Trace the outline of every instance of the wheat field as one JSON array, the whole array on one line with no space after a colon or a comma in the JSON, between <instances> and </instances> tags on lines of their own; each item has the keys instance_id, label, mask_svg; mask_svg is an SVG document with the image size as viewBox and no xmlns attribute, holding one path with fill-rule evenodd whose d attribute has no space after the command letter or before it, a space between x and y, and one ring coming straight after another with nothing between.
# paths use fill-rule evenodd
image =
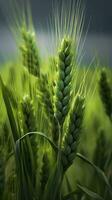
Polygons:
<instances>
[{"instance_id":1,"label":"wheat field","mask_svg":"<svg viewBox=\"0 0 112 200\"><path fill-rule=\"evenodd\" d=\"M12 28L16 41L18 51L16 60L8 61L0 67L0 109L1 113L0 124L0 200L90 200L94 199L101 200L112 200L112 106L111 69L107 66L103 67L96 61L92 64L85 66L81 65L83 44L80 46L84 25L84 20L85 12L80 0L75 3L71 2L68 10L62 4L62 8L56 10L55 15L50 23L49 34L53 35L53 39L49 45L49 49L53 53L45 57L39 52L43 51L38 47L38 35L36 38L36 33L31 14L27 6L21 11L21 15L17 17ZM28 11L26 15L24 9Z\"/></svg>"}]
</instances>

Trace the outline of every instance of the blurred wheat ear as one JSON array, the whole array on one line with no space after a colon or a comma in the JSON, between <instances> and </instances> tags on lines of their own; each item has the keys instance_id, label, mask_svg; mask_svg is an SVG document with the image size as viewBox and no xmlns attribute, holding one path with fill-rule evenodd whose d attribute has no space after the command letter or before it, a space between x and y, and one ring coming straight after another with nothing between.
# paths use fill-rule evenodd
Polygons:
<instances>
[{"instance_id":1,"label":"blurred wheat ear","mask_svg":"<svg viewBox=\"0 0 112 200\"><path fill-rule=\"evenodd\" d=\"M34 32L32 33L33 32L28 32L28 31L24 29L23 28L22 33L23 42L20 48L22 56L23 61L23 65L28 69L29 73L30 73L35 76L39 76L40 74L40 67L39 58L38 51L36 45L36 41Z\"/></svg>"},{"instance_id":2,"label":"blurred wheat ear","mask_svg":"<svg viewBox=\"0 0 112 200\"><path fill-rule=\"evenodd\" d=\"M106 71L104 68L101 72L99 83L99 90L101 98L105 108L105 110L107 114L110 119L112 118L112 91L107 78Z\"/></svg>"}]
</instances>

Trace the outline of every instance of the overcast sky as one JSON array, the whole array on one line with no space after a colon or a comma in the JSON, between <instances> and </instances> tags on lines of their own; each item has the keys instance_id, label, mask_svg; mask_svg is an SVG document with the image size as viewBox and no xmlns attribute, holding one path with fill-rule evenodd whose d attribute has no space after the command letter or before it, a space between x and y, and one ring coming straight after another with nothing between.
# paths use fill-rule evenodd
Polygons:
<instances>
[{"instance_id":1,"label":"overcast sky","mask_svg":"<svg viewBox=\"0 0 112 200\"><path fill-rule=\"evenodd\" d=\"M112 33L112 0L83 0L83 1L86 7L86 22L88 23L91 17L90 30L91 32L104 33ZM52 0L31 0L32 4L32 7L34 11L36 17L37 15L40 19L44 20L48 14L52 7ZM70 1L68 0L64 0L65 3ZM62 0L57 0L57 2L60 1Z\"/></svg>"},{"instance_id":2,"label":"overcast sky","mask_svg":"<svg viewBox=\"0 0 112 200\"><path fill-rule=\"evenodd\" d=\"M112 0L82 0L84 3L86 7L86 23L89 23L91 17L89 32L95 33L94 32L105 34L104 33L108 34L112 34ZM37 23L39 22L43 23L45 22L46 24L46 21L49 15L50 12L51 14L52 7L52 3L53 5L56 1L58 5L58 2L63 1L66 5L66 2L69 2L70 0L29 0L32 8L32 11L34 18ZM13 4L14 0L0 0L0 6L2 9L2 5L3 3L3 7L7 9L9 13L9 16L11 11L10 12L9 4L8 2L12 1ZM0 12L0 24L4 24L5 22L4 17L2 12ZM20 2L20 0L15 0L18 2ZM23 0L26 2L28 2L28 0ZM75 1L76 0L71 0L73 1Z\"/></svg>"},{"instance_id":3,"label":"overcast sky","mask_svg":"<svg viewBox=\"0 0 112 200\"><path fill-rule=\"evenodd\" d=\"M92 58L96 55L103 64L106 65L106 64L112 66L112 0L82 0L86 8L86 18L85 22L86 28L90 21L89 30L87 37L84 48L85 52L84 63L90 63ZM12 16L11 7L9 3L10 2L14 3L14 1L15 1L20 4L20 1L24 1L26 2L30 1L31 9L33 14L33 18L35 22L35 24L42 24L44 28L46 26L45 25L48 20L48 18L52 12L52 5L58 4L58 3L63 1L66 6L69 1L74 1L76 0L0 0L0 46L2 46L2 48L0 48L0 56L3 55L9 55L9 57L14 55L13 52L16 52L15 49L14 39L10 36L10 33L6 31L8 30L2 29L3 26L7 28L6 20ZM45 49L45 42L48 43L50 37L44 29L43 33L40 32L38 36L39 41L42 48L39 49ZM13 7L15 6L12 3ZM0 57L0 61L1 61L1 57ZM26 3L25 6L27 5Z\"/></svg>"}]
</instances>

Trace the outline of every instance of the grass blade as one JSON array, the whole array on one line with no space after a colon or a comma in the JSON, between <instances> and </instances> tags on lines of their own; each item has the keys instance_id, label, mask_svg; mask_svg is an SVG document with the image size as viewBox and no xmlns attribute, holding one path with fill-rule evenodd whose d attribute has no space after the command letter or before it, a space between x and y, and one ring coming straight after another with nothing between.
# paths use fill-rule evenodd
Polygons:
<instances>
[{"instance_id":1,"label":"grass blade","mask_svg":"<svg viewBox=\"0 0 112 200\"><path fill-rule=\"evenodd\" d=\"M30 132L26 134L20 138L18 140L16 143L16 147L19 145L20 141L24 139L28 136L36 134L37 135L42 137L48 141L51 146L54 150L56 152L58 152L58 147L47 137L44 133L40 132Z\"/></svg>"},{"instance_id":2,"label":"grass blade","mask_svg":"<svg viewBox=\"0 0 112 200\"><path fill-rule=\"evenodd\" d=\"M10 97L7 92L7 89L2 80L1 75L0 78L0 83L2 91L4 101L5 105L9 120L13 136L14 141L16 142L17 141L19 137L18 138L18 134L19 136L17 126L14 115L12 107L10 101Z\"/></svg>"},{"instance_id":3,"label":"grass blade","mask_svg":"<svg viewBox=\"0 0 112 200\"><path fill-rule=\"evenodd\" d=\"M77 185L80 190L90 197L94 199L100 200L104 200L100 195L92 191L86 187L82 186L79 184Z\"/></svg>"},{"instance_id":4,"label":"grass blade","mask_svg":"<svg viewBox=\"0 0 112 200\"><path fill-rule=\"evenodd\" d=\"M107 187L110 192L111 196L112 196L112 189L107 177L106 176L104 172L98 167L95 165L85 157L79 153L77 153L77 157L79 158L94 168L94 169L102 180L103 180Z\"/></svg>"}]
</instances>

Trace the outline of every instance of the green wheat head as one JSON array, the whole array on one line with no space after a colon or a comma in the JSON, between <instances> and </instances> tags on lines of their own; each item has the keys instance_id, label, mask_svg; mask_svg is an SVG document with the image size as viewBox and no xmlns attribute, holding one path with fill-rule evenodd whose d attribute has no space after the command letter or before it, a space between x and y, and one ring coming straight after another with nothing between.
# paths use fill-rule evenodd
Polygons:
<instances>
[{"instance_id":1,"label":"green wheat head","mask_svg":"<svg viewBox=\"0 0 112 200\"><path fill-rule=\"evenodd\" d=\"M33 100L31 100L31 98L27 95L25 96L24 96L22 101L21 102L21 107L23 118L23 128L24 134L32 131L36 131L37 130L36 125L36 117L35 110L33 102Z\"/></svg>"},{"instance_id":2,"label":"green wheat head","mask_svg":"<svg viewBox=\"0 0 112 200\"><path fill-rule=\"evenodd\" d=\"M112 111L112 95L111 88L107 79L106 71L104 70L103 69L100 76L99 85L99 89L101 98L105 108L105 110L110 119L111 119Z\"/></svg>"},{"instance_id":3,"label":"green wheat head","mask_svg":"<svg viewBox=\"0 0 112 200\"><path fill-rule=\"evenodd\" d=\"M38 77L40 74L40 67L39 60L38 51L36 46L36 42L34 33L32 33L23 29L22 32L22 36L23 42L20 48L21 50L22 57L23 61L23 65L28 69L29 73L31 73L33 75Z\"/></svg>"},{"instance_id":4,"label":"green wheat head","mask_svg":"<svg viewBox=\"0 0 112 200\"><path fill-rule=\"evenodd\" d=\"M54 114L53 105L51 97L51 90L50 90L51 88L49 84L49 81L47 75L41 74L41 76L39 80L38 79L37 88L38 86L37 96L41 105L44 109L44 112L46 116L51 123L52 123Z\"/></svg>"},{"instance_id":5,"label":"green wheat head","mask_svg":"<svg viewBox=\"0 0 112 200\"><path fill-rule=\"evenodd\" d=\"M64 138L63 143L63 153L62 158L63 166L65 170L72 164L75 158L77 150L77 148L79 141L81 129L83 120L84 112L84 98L80 97L82 96L77 96L75 103L75 104L71 113L70 114L69 126L68 127L67 132Z\"/></svg>"},{"instance_id":6,"label":"green wheat head","mask_svg":"<svg viewBox=\"0 0 112 200\"><path fill-rule=\"evenodd\" d=\"M70 86L72 77L71 70L72 72L72 54L71 47L72 41L68 38L64 38L61 44L61 46L59 51L57 68L58 72L58 77L56 86L55 103L55 116L57 120L58 120L60 125L62 125L68 112L69 108L70 94L71 90Z\"/></svg>"},{"instance_id":7,"label":"green wheat head","mask_svg":"<svg viewBox=\"0 0 112 200\"><path fill-rule=\"evenodd\" d=\"M45 187L47 183L50 173L49 160L47 152L45 152L43 156L42 162L41 175L41 192L44 192Z\"/></svg>"},{"instance_id":8,"label":"green wheat head","mask_svg":"<svg viewBox=\"0 0 112 200\"><path fill-rule=\"evenodd\" d=\"M106 154L107 153L106 150L108 145L106 136L105 135L105 131L103 130L99 130L98 135L99 133L96 146L93 159L94 163L98 166L103 170L105 170L106 166L106 163L108 158Z\"/></svg>"}]
</instances>

